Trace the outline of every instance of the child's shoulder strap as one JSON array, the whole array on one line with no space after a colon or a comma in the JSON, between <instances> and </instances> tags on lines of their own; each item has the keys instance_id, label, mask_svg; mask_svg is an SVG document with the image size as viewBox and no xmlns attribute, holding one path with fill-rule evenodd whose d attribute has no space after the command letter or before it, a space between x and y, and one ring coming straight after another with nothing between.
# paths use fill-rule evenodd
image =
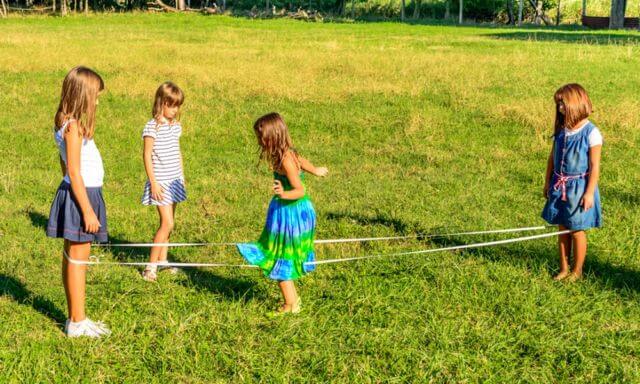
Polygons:
<instances>
[{"instance_id":1,"label":"child's shoulder strap","mask_svg":"<svg viewBox=\"0 0 640 384\"><path fill-rule=\"evenodd\" d=\"M584 135L588 137L596 127L595 124L593 124L589 119L586 124L584 128Z\"/></svg>"}]
</instances>

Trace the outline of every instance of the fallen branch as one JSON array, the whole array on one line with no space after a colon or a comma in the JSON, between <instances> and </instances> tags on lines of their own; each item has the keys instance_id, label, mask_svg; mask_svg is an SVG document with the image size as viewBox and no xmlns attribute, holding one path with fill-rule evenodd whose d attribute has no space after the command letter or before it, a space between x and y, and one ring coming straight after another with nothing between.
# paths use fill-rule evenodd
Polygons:
<instances>
[{"instance_id":1,"label":"fallen branch","mask_svg":"<svg viewBox=\"0 0 640 384\"><path fill-rule=\"evenodd\" d=\"M179 10L166 4L160 0L154 0L156 1L146 3L149 6L156 6L160 8L166 12L179 12Z\"/></svg>"}]
</instances>

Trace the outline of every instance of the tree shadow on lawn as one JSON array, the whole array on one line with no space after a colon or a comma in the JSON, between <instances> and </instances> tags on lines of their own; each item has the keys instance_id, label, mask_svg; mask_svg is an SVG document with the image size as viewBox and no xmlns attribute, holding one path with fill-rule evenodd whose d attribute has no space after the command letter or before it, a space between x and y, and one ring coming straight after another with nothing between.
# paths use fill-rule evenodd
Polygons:
<instances>
[{"instance_id":1,"label":"tree shadow on lawn","mask_svg":"<svg viewBox=\"0 0 640 384\"><path fill-rule=\"evenodd\" d=\"M266 297L265 291L256 288L256 284L255 279L251 278L241 279L226 277L201 268L183 268L182 271L187 278L186 281L180 279L179 283L188 287L195 287L200 290L206 290L215 295L219 295L228 300L237 300L241 299L246 302L250 299L258 298L262 299ZM132 262L148 261L150 248L132 247L131 248L123 247L113 248L108 248L114 259L121 262ZM34 227L39 227L45 230L49 219L41 213L29 209L28 214ZM120 237L109 235L108 240L109 244L131 244L133 243ZM189 262L188 260L184 260L174 257L170 254L169 259L175 262Z\"/></svg>"},{"instance_id":2,"label":"tree shadow on lawn","mask_svg":"<svg viewBox=\"0 0 640 384\"><path fill-rule=\"evenodd\" d=\"M482 35L500 40L514 40L540 42L558 42L578 44L599 45L640 45L640 34L606 33L575 32L569 31L565 32L559 31L543 31L537 30L535 31L522 31L502 32L484 35Z\"/></svg>"},{"instance_id":3,"label":"tree shadow on lawn","mask_svg":"<svg viewBox=\"0 0 640 384\"><path fill-rule=\"evenodd\" d=\"M35 295L26 288L24 284L14 277L4 274L0 274L0 295L9 297L19 304L30 306L38 312L48 317L57 323L59 327L62 327L66 319L65 313L61 310L51 301L41 296Z\"/></svg>"},{"instance_id":4,"label":"tree shadow on lawn","mask_svg":"<svg viewBox=\"0 0 640 384\"><path fill-rule=\"evenodd\" d=\"M426 233L438 233L455 232L448 228L445 232L444 228L435 228L425 229L418 223L408 223L382 215L369 216L347 213L328 213L327 220L339 220L346 219L354 221L361 225L382 225L390 227L399 235L409 235L413 232L417 234L418 239L426 244L431 244L437 247L448 247L469 244L473 242L498 240L529 235L531 232L492 237L472 236L466 241L460 237L426 237ZM557 246L539 246L516 249L507 245L501 245L496 247L471 248L457 251L460 257L482 259L502 263L507 263L525 268L541 268L547 270L550 278L557 272ZM622 295L635 294L640 293L640 271L621 266L617 266L601 260L599 256L602 252L596 245L590 244L584 268L586 278L595 278L603 287L617 291Z\"/></svg>"}]
</instances>

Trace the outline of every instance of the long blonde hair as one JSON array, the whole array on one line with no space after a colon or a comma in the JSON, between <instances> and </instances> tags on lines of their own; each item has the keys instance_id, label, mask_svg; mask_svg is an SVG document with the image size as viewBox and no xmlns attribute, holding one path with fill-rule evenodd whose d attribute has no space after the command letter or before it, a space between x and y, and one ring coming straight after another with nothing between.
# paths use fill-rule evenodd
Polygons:
<instances>
[{"instance_id":1,"label":"long blonde hair","mask_svg":"<svg viewBox=\"0 0 640 384\"><path fill-rule=\"evenodd\" d=\"M180 107L184 101L184 95L181 89L177 85L170 81L166 81L159 86L156 92L152 108L152 116L156 121L159 124L162 117L163 106L166 105L171 107L176 106Z\"/></svg>"},{"instance_id":2,"label":"long blonde hair","mask_svg":"<svg viewBox=\"0 0 640 384\"><path fill-rule=\"evenodd\" d=\"M63 81L60 102L54 120L55 127L60 130L67 120L73 119L78 122L80 134L84 137L89 139L93 137L95 128L95 121L96 103L98 95L104 88L104 83L102 79L96 72L89 68L82 66L77 66L69 71Z\"/></svg>"},{"instance_id":3,"label":"long blonde hair","mask_svg":"<svg viewBox=\"0 0 640 384\"><path fill-rule=\"evenodd\" d=\"M289 153L291 153L296 164L299 168L299 156L292 147L292 141L290 137L286 123L280 114L273 112L260 117L255 123L253 127L260 147L260 159L268 162L274 171L282 170L282 166L285 156Z\"/></svg>"},{"instance_id":4,"label":"long blonde hair","mask_svg":"<svg viewBox=\"0 0 640 384\"><path fill-rule=\"evenodd\" d=\"M556 111L554 127L554 135L559 134L563 128L572 128L578 123L589 116L592 112L592 103L585 89L579 84L573 83L567 84L558 89L554 95L554 100L556 104ZM564 105L564 115L560 111L560 105Z\"/></svg>"}]
</instances>

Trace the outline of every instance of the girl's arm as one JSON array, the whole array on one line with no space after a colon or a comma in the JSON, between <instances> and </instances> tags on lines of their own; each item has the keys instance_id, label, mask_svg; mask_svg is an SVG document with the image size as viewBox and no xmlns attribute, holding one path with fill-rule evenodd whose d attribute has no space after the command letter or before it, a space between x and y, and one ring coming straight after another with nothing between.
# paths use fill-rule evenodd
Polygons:
<instances>
[{"instance_id":1,"label":"girl's arm","mask_svg":"<svg viewBox=\"0 0 640 384\"><path fill-rule=\"evenodd\" d=\"M548 198L548 193L550 186L551 178L554 171L554 161L553 157L554 151L555 142L552 146L550 154L548 158L547 166L545 176L545 180L543 192L544 198Z\"/></svg>"},{"instance_id":2,"label":"girl's arm","mask_svg":"<svg viewBox=\"0 0 640 384\"><path fill-rule=\"evenodd\" d=\"M79 132L76 120L69 123L69 124L64 136L66 144L66 150L68 173L71 184L71 188L81 210L84 223L85 232L90 233L97 233L101 225L90 203L82 177L80 168L81 160L81 154L82 138Z\"/></svg>"},{"instance_id":3,"label":"girl's arm","mask_svg":"<svg viewBox=\"0 0 640 384\"><path fill-rule=\"evenodd\" d=\"M157 201L163 200L163 194L164 190L156 181L154 172L153 168L152 157L152 153L155 139L150 136L144 136L144 142L143 157L145 169L151 188L151 194L153 199Z\"/></svg>"},{"instance_id":4,"label":"girl's arm","mask_svg":"<svg viewBox=\"0 0 640 384\"><path fill-rule=\"evenodd\" d=\"M589 152L589 174L588 183L584 194L581 203L585 212L593 207L594 195L597 184L599 179L600 169L601 150L602 146L600 145L590 147Z\"/></svg>"},{"instance_id":5,"label":"girl's arm","mask_svg":"<svg viewBox=\"0 0 640 384\"><path fill-rule=\"evenodd\" d=\"M273 189L274 193L282 199L289 200L296 200L301 198L306 194L300 178L298 168L293 159L291 154L287 154L283 162L283 169L293 189L289 191L284 191L281 183L279 180L275 180Z\"/></svg>"},{"instance_id":6,"label":"girl's arm","mask_svg":"<svg viewBox=\"0 0 640 384\"><path fill-rule=\"evenodd\" d=\"M182 152L180 150L180 164L183 176L183 183L185 186L186 188L186 177L184 177L184 165Z\"/></svg>"},{"instance_id":7,"label":"girl's arm","mask_svg":"<svg viewBox=\"0 0 640 384\"><path fill-rule=\"evenodd\" d=\"M316 176L323 177L327 175L328 171L329 170L325 167L316 167L308 160L300 156L299 155L299 159L300 165L303 170Z\"/></svg>"}]
</instances>

